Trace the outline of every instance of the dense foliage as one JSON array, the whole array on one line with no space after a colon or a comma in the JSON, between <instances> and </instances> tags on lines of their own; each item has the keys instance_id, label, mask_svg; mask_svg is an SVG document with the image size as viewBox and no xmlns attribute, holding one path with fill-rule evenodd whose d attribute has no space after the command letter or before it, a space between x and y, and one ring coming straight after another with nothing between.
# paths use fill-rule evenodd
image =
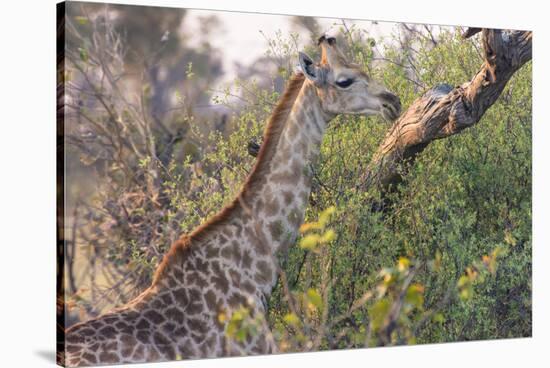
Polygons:
<instances>
[{"instance_id":1,"label":"dense foliage","mask_svg":"<svg viewBox=\"0 0 550 368\"><path fill-rule=\"evenodd\" d=\"M280 261L284 271L270 299L267 320L282 351L310 350L398 344L441 342L531 336L531 66L530 62L516 73L497 102L475 127L449 138L434 142L419 156L383 211L377 205L381 198L377 188L358 189L373 154L390 126L380 118L340 116L331 123L322 146L302 236ZM234 89L243 97L235 103L228 90L215 101L232 109L228 124L222 129L215 129L215 124L195 116L192 109L182 107L166 118L167 129L175 131L185 125L185 134L168 142L159 130L145 128L155 120L136 113L115 92L104 92L114 114L127 126L119 131L134 137L129 145L113 143L112 156L93 161L93 172L101 182L80 210L89 225L76 236L99 246L96 251L117 273L129 275L130 285L115 290L126 298L147 285L160 257L180 233L190 231L234 197L255 159L246 152L249 141L259 141L266 121L281 92L274 89L276 80L289 78L296 53L295 42L280 35L270 42L269 56L278 63L266 87L251 80L235 81ZM378 42L357 29L343 28L342 35L350 45L345 52L400 97L405 108L424 91L439 83L459 85L470 80L483 62L478 41L461 39L455 30L442 29L436 36L418 31L403 42ZM82 46L86 54L74 55L72 72L83 74L101 67L92 47ZM231 318L229 335L238 339L254 331L244 309ZM99 313L90 295L83 291L76 302L92 314ZM104 107L91 119L98 125L113 129ZM166 148L170 144L170 158L160 161L158 153ZM190 84L197 78L190 63L186 79ZM147 105L150 91L144 87L142 102ZM140 135L157 134L150 143ZM307 48L313 56L317 51L313 44ZM84 158L86 154L75 145L75 151ZM92 125L96 137L103 133Z\"/></svg>"}]
</instances>

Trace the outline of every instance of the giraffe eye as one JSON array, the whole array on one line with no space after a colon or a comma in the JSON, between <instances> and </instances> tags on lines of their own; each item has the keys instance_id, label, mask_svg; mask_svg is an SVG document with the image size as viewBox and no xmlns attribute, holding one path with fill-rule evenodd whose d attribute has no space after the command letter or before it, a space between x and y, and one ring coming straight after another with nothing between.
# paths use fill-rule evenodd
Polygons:
<instances>
[{"instance_id":1,"label":"giraffe eye","mask_svg":"<svg viewBox=\"0 0 550 368\"><path fill-rule=\"evenodd\" d=\"M353 79L349 78L348 79L344 79L342 80L336 81L336 85L341 88L346 88L350 86L354 81Z\"/></svg>"}]
</instances>

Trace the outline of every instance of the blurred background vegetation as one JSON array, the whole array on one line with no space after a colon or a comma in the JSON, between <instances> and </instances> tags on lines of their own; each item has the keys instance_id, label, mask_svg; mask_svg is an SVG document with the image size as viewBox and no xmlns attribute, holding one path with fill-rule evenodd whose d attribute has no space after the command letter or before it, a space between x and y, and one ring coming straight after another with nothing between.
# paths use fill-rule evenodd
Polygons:
<instances>
[{"instance_id":1,"label":"blurred background vegetation","mask_svg":"<svg viewBox=\"0 0 550 368\"><path fill-rule=\"evenodd\" d=\"M331 123L322 146L302 236L280 261L284 271L269 301L267 321L282 352L531 336L531 62L513 76L498 101L487 111L480 123L456 136L434 142L418 158L391 197L390 206L380 209L380 194L375 186L362 192L357 185L390 125L377 117L339 116ZM224 50L211 44L223 22L215 11L201 17L191 44L187 27L189 11L179 9L74 3L67 7L66 82L66 268L67 316L70 324L91 318L134 297L149 285L154 269L173 241L208 218L234 197L255 160L246 150L250 141L261 143L262 130L287 80L293 74L299 49L317 57L316 39L325 29L326 19L278 16L274 18L291 31L257 34L265 43L264 54L231 74L224 66ZM381 38L353 21L331 19L348 56L399 96L405 109L425 91L442 82L456 86L470 80L483 62L478 39L461 40L459 28L396 24ZM227 335L238 339L256 331L245 310L232 316Z\"/></svg>"}]
</instances>

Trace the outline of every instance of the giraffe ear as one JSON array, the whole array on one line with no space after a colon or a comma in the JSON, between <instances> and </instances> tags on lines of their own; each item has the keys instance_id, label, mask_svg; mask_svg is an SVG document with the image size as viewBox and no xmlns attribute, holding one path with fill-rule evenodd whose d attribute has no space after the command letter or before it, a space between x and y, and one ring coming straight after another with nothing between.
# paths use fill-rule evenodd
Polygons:
<instances>
[{"instance_id":1,"label":"giraffe ear","mask_svg":"<svg viewBox=\"0 0 550 368\"><path fill-rule=\"evenodd\" d=\"M316 83L319 83L320 79L319 73L319 69L314 63L312 59L306 54L302 52L299 52L299 61L300 67L305 76L309 79Z\"/></svg>"}]
</instances>

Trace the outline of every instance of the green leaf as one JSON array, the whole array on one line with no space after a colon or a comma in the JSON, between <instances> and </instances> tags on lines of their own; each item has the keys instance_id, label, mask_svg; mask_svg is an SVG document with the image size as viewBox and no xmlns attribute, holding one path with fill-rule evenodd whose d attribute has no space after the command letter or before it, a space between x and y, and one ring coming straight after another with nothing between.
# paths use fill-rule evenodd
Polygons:
<instances>
[{"instance_id":1,"label":"green leaf","mask_svg":"<svg viewBox=\"0 0 550 368\"><path fill-rule=\"evenodd\" d=\"M247 334L247 330L244 328L242 328L238 330L235 335L235 339L240 342L242 342L246 340Z\"/></svg>"},{"instance_id":2,"label":"green leaf","mask_svg":"<svg viewBox=\"0 0 550 368\"><path fill-rule=\"evenodd\" d=\"M445 318L443 314L441 313L435 313L432 318L433 321L437 323L443 324L445 322Z\"/></svg>"},{"instance_id":3,"label":"green leaf","mask_svg":"<svg viewBox=\"0 0 550 368\"><path fill-rule=\"evenodd\" d=\"M305 249L312 250L316 248L319 242L320 238L321 237L317 234L310 234L301 239L300 244L300 248Z\"/></svg>"},{"instance_id":4,"label":"green leaf","mask_svg":"<svg viewBox=\"0 0 550 368\"><path fill-rule=\"evenodd\" d=\"M283 318L284 322L292 326L297 327L300 323L300 321L296 314L292 313L287 313Z\"/></svg>"},{"instance_id":5,"label":"green leaf","mask_svg":"<svg viewBox=\"0 0 550 368\"><path fill-rule=\"evenodd\" d=\"M326 231L320 239L320 242L323 243L328 243L332 241L336 238L336 233L331 229L330 229Z\"/></svg>"},{"instance_id":6,"label":"green leaf","mask_svg":"<svg viewBox=\"0 0 550 368\"><path fill-rule=\"evenodd\" d=\"M410 304L418 308L421 308L423 304L424 300L423 294L424 288L422 285L418 284L414 284L410 286L409 286L406 293L405 300Z\"/></svg>"},{"instance_id":7,"label":"green leaf","mask_svg":"<svg viewBox=\"0 0 550 368\"><path fill-rule=\"evenodd\" d=\"M307 297L309 302L314 305L317 309L322 309L323 303L321 295L314 289L310 288L307 292Z\"/></svg>"},{"instance_id":8,"label":"green leaf","mask_svg":"<svg viewBox=\"0 0 550 368\"><path fill-rule=\"evenodd\" d=\"M324 227L327 223L331 215L335 213L336 209L334 206L330 206L332 207L329 207L322 212L319 217L319 223L324 229Z\"/></svg>"},{"instance_id":9,"label":"green leaf","mask_svg":"<svg viewBox=\"0 0 550 368\"><path fill-rule=\"evenodd\" d=\"M410 264L410 260L404 257L400 257L398 261L398 270L401 272L403 272L409 268Z\"/></svg>"},{"instance_id":10,"label":"green leaf","mask_svg":"<svg viewBox=\"0 0 550 368\"><path fill-rule=\"evenodd\" d=\"M386 317L390 309L391 305L389 299L381 299L374 304L369 310L369 316L371 321L372 327L377 332L383 325Z\"/></svg>"}]
</instances>

